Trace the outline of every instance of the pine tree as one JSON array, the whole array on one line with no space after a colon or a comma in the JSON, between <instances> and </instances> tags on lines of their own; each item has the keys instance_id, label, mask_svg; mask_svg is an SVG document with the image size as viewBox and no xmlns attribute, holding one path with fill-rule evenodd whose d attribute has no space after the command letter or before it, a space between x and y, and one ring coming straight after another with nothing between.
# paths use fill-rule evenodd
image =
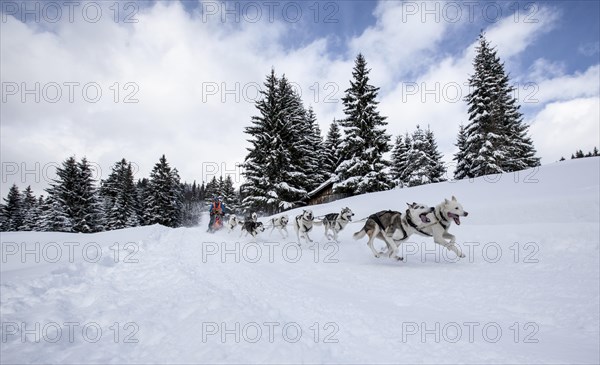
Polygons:
<instances>
[{"instance_id":1,"label":"pine tree","mask_svg":"<svg viewBox=\"0 0 600 365\"><path fill-rule=\"evenodd\" d=\"M510 80L504 69L504 65L496 58L497 89L496 94L497 99L496 104L495 116L497 123L501 123L505 136L505 147L507 151L507 160L503 161L502 169L509 172L522 170L540 165L540 159L535 156L536 152L531 139L528 135L529 126L524 123L522 113L519 111L520 107L514 97L514 87L510 86Z\"/></svg>"},{"instance_id":2,"label":"pine tree","mask_svg":"<svg viewBox=\"0 0 600 365\"><path fill-rule=\"evenodd\" d=\"M76 203L72 208L73 216L73 232L89 233L96 232L103 230L100 220L101 216L100 209L101 208L98 197L97 191L94 185L93 172L85 156L77 165L78 173L75 187Z\"/></svg>"},{"instance_id":3,"label":"pine tree","mask_svg":"<svg viewBox=\"0 0 600 365\"><path fill-rule=\"evenodd\" d=\"M408 153L408 160L411 167L410 172L406 177L408 186L416 186L426 184L432 182L429 180L430 164L430 160L427 154L429 149L426 136L423 130L422 131L418 125L415 131L412 135L412 142L411 147Z\"/></svg>"},{"instance_id":4,"label":"pine tree","mask_svg":"<svg viewBox=\"0 0 600 365\"><path fill-rule=\"evenodd\" d=\"M385 133L386 118L381 116L376 108L378 103L376 100L379 88L370 85L368 75L370 71L366 66L366 61L361 53L356 57L354 69L352 73L353 79L343 98L345 118L339 122L344 131L344 139L341 146L342 152L342 161L335 172L339 180L334 186L335 192L353 195L390 189L392 185L385 170L389 163L383 159L383 154L390 150L389 142L391 137Z\"/></svg>"},{"instance_id":5,"label":"pine tree","mask_svg":"<svg viewBox=\"0 0 600 365\"><path fill-rule=\"evenodd\" d=\"M160 224L165 226L174 228L180 226L182 217L183 205L183 193L177 169L171 169L164 154L159 161L154 167L151 173L148 183L146 202L145 221L148 224Z\"/></svg>"},{"instance_id":6,"label":"pine tree","mask_svg":"<svg viewBox=\"0 0 600 365\"><path fill-rule=\"evenodd\" d=\"M199 188L198 193L198 201L202 202L203 201L206 199L206 188L204 182L204 180Z\"/></svg>"},{"instance_id":7,"label":"pine tree","mask_svg":"<svg viewBox=\"0 0 600 365\"><path fill-rule=\"evenodd\" d=\"M599 156L599 152L597 147L594 147L593 152L593 156Z\"/></svg>"},{"instance_id":8,"label":"pine tree","mask_svg":"<svg viewBox=\"0 0 600 365\"><path fill-rule=\"evenodd\" d=\"M390 173L390 177L394 185L394 186L402 188L408 185L408 180L407 176L410 175L409 151L412 147L411 145L412 141L407 133L404 140L401 135L397 136L392 153L392 157Z\"/></svg>"},{"instance_id":9,"label":"pine tree","mask_svg":"<svg viewBox=\"0 0 600 365\"><path fill-rule=\"evenodd\" d=\"M310 181L309 176L315 171L316 161L314 148L311 144L314 139L313 136L314 132L312 122L308 120L306 111L298 94L284 75L279 81L277 92L277 98L280 111L280 115L276 123L278 127L275 131L275 148L271 152L279 163L279 167L273 177L273 183L275 195L272 201L275 206L275 211L287 210L299 205L309 189L315 184Z\"/></svg>"},{"instance_id":10,"label":"pine tree","mask_svg":"<svg viewBox=\"0 0 600 365\"><path fill-rule=\"evenodd\" d=\"M220 195L220 190L219 183L216 178L216 176L212 176L214 177L206 184L205 195L205 204L210 205L213 199L219 195Z\"/></svg>"},{"instance_id":11,"label":"pine tree","mask_svg":"<svg viewBox=\"0 0 600 365\"><path fill-rule=\"evenodd\" d=\"M222 192L223 198L226 205L229 210L233 212L240 212L241 208L241 204L237 193L233 183L233 178L232 180L231 175L227 175L224 181Z\"/></svg>"},{"instance_id":12,"label":"pine tree","mask_svg":"<svg viewBox=\"0 0 600 365\"><path fill-rule=\"evenodd\" d=\"M470 174L470 167L472 163L471 159L471 155L467 153L466 133L465 128L461 123L459 130L456 146L458 147L458 151L453 158L454 161L456 161L456 168L454 174L454 178L458 180L470 177L473 177Z\"/></svg>"},{"instance_id":13,"label":"pine tree","mask_svg":"<svg viewBox=\"0 0 600 365\"><path fill-rule=\"evenodd\" d=\"M255 103L259 115L252 117L252 125L245 128L245 132L251 137L248 141L252 144L244 161L244 175L247 182L243 185L244 195L243 205L245 209L257 212L264 211L274 212L278 203L274 187L274 183L278 168L283 163L288 163L288 161L278 161L272 152L276 150L278 139L280 112L278 101L278 81L273 68L264 83L264 88L261 92L262 97Z\"/></svg>"},{"instance_id":14,"label":"pine tree","mask_svg":"<svg viewBox=\"0 0 600 365\"><path fill-rule=\"evenodd\" d=\"M245 209L260 212L273 213L299 205L306 196L307 190L319 183L322 178L315 171L318 161L316 157L318 153L314 148L319 148L320 136L314 114L304 108L300 97L284 75L278 80L273 69L265 82L265 90L261 91L263 97L255 103L259 115L252 117L252 125L246 128L245 132L250 135L249 141L252 145L248 150L244 165L246 182L242 187L244 194L243 204Z\"/></svg>"},{"instance_id":15,"label":"pine tree","mask_svg":"<svg viewBox=\"0 0 600 365\"><path fill-rule=\"evenodd\" d=\"M284 76L278 78L272 69L267 77L261 99L255 103L259 114L252 117L252 124L244 130L251 137L247 140L251 143L244 163L246 183L240 189L243 193L243 205L245 209L258 212L272 213L302 205L309 191L323 182L327 175L323 169L320 159L323 149L321 133L313 110L304 108L300 95L295 91L291 82Z\"/></svg>"},{"instance_id":16,"label":"pine tree","mask_svg":"<svg viewBox=\"0 0 600 365\"><path fill-rule=\"evenodd\" d=\"M35 231L39 230L38 222L40 221L40 208L38 205L38 199L34 196L30 185L22 193L23 201L22 199L23 205L23 220L22 224L19 228L19 230L24 231Z\"/></svg>"},{"instance_id":17,"label":"pine tree","mask_svg":"<svg viewBox=\"0 0 600 365\"><path fill-rule=\"evenodd\" d=\"M149 196L149 182L147 178L139 179L135 185L136 189L137 204L136 207L136 214L140 225L144 226L151 224L146 220L146 216L145 212L150 208L146 205L150 201Z\"/></svg>"},{"instance_id":18,"label":"pine tree","mask_svg":"<svg viewBox=\"0 0 600 365\"><path fill-rule=\"evenodd\" d=\"M322 163L321 159L325 152L324 144L320 129L313 108L309 107L305 114L305 122L306 136L305 141L306 151L302 160L305 165L304 167L307 178L302 186L306 191L310 191L317 187L327 179L329 175Z\"/></svg>"},{"instance_id":19,"label":"pine tree","mask_svg":"<svg viewBox=\"0 0 600 365\"><path fill-rule=\"evenodd\" d=\"M41 208L41 222L40 227L42 231L51 232L72 232L72 220L67 213L65 205L58 200L58 197L55 197L54 194L49 194L45 200Z\"/></svg>"},{"instance_id":20,"label":"pine tree","mask_svg":"<svg viewBox=\"0 0 600 365\"><path fill-rule=\"evenodd\" d=\"M325 160L324 158L323 168L327 174L327 178L333 176L340 163L341 155L341 150L342 136L340 132L339 126L336 120L334 119L330 126L329 130L323 145Z\"/></svg>"},{"instance_id":21,"label":"pine tree","mask_svg":"<svg viewBox=\"0 0 600 365\"><path fill-rule=\"evenodd\" d=\"M5 208L6 208L4 204L0 202L0 231L5 231L6 220L5 213Z\"/></svg>"},{"instance_id":22,"label":"pine tree","mask_svg":"<svg viewBox=\"0 0 600 365\"><path fill-rule=\"evenodd\" d=\"M3 217L3 222L2 231L17 231L22 225L24 220L23 207L23 198L16 184L13 184L9 190L7 196L4 200L5 204L2 211Z\"/></svg>"},{"instance_id":23,"label":"pine tree","mask_svg":"<svg viewBox=\"0 0 600 365\"><path fill-rule=\"evenodd\" d=\"M473 177L497 173L514 171L539 165L539 158L535 157L535 151L531 139L527 136L528 126L524 124L523 119L516 101L512 95L514 89L509 86L509 79L496 52L481 33L474 63L475 72L469 79L469 84L471 91L466 98L469 108L469 123L464 129L465 141L458 143L463 146L455 158L461 167L455 177L462 176Z\"/></svg>"},{"instance_id":24,"label":"pine tree","mask_svg":"<svg viewBox=\"0 0 600 365\"><path fill-rule=\"evenodd\" d=\"M428 128L425 132L426 146L426 153L429 159L429 164L428 179L429 183L436 183L446 181L446 168L442 160L442 155L439 151L435 137L432 130Z\"/></svg>"},{"instance_id":25,"label":"pine tree","mask_svg":"<svg viewBox=\"0 0 600 365\"><path fill-rule=\"evenodd\" d=\"M109 230L119 229L136 226L140 224L136 208L138 204L136 187L134 181L132 166L124 159L114 164L111 172L106 180L102 184L100 191L103 198L104 204L105 228Z\"/></svg>"},{"instance_id":26,"label":"pine tree","mask_svg":"<svg viewBox=\"0 0 600 365\"><path fill-rule=\"evenodd\" d=\"M77 221L78 217L80 200L78 194L80 175L77 163L74 157L70 157L63 162L61 167L56 168L57 179L53 180L48 189L46 189L48 196L45 206L46 213L43 219L47 221L44 225L46 231L56 231L69 232L74 231L74 227L80 223Z\"/></svg>"},{"instance_id":27,"label":"pine tree","mask_svg":"<svg viewBox=\"0 0 600 365\"><path fill-rule=\"evenodd\" d=\"M57 177L46 191L49 194L43 219L50 221L45 225L50 230L89 233L103 230L100 219L100 206L91 168L85 157L78 164L73 156L63 162L62 167L57 168Z\"/></svg>"},{"instance_id":28,"label":"pine tree","mask_svg":"<svg viewBox=\"0 0 600 365\"><path fill-rule=\"evenodd\" d=\"M446 169L442 161L442 156L438 149L433 132L429 128L424 131L417 125L417 129L413 132L412 137L407 134L403 142L400 136L397 137L396 145L393 152L392 173L392 178L396 181L398 186L414 186L445 181L445 177Z\"/></svg>"}]
</instances>

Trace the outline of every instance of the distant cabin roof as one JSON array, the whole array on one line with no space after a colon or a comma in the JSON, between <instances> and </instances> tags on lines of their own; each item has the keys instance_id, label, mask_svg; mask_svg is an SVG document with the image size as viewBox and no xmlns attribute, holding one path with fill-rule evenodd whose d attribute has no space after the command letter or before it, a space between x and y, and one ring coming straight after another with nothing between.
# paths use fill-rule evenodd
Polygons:
<instances>
[{"instance_id":1,"label":"distant cabin roof","mask_svg":"<svg viewBox=\"0 0 600 365\"><path fill-rule=\"evenodd\" d=\"M331 185L333 185L336 180L336 177L331 177L331 178L327 180L320 185L312 191L307 194L308 197L311 198L317 195L321 192L326 189Z\"/></svg>"}]
</instances>

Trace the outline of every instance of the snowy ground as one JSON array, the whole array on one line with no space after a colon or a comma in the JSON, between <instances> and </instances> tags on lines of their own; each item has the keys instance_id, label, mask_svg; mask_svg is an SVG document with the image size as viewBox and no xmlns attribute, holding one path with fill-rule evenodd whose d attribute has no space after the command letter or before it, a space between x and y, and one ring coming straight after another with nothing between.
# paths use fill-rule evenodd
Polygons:
<instances>
[{"instance_id":1,"label":"snowy ground","mask_svg":"<svg viewBox=\"0 0 600 365\"><path fill-rule=\"evenodd\" d=\"M433 244L432 239L416 237L403 246L405 263L373 258L364 241L356 242L350 237L363 223L351 224L341 235L340 245L324 242L321 227L316 227L312 237L321 243L297 249L292 235L288 240L263 232L255 242L224 232L208 235L204 227L175 229L153 226L90 235L53 233L2 233L1 304L1 363L448 363L599 363L599 279L600 158L588 158L549 165L535 170L484 179L438 184L356 197L313 208L315 215L338 211L344 205L353 209L357 220L381 209L404 209L407 200L433 205L454 194L471 214L452 230L467 257L461 260Z\"/></svg>"}]
</instances>

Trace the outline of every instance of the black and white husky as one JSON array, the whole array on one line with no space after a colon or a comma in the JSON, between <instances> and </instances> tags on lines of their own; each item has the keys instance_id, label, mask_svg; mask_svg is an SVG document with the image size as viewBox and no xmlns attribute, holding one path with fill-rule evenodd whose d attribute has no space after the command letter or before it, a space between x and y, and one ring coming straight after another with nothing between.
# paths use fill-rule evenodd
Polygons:
<instances>
[{"instance_id":1,"label":"black and white husky","mask_svg":"<svg viewBox=\"0 0 600 365\"><path fill-rule=\"evenodd\" d=\"M307 242L314 242L310 238L308 234L313 228L314 218L312 210L303 210L302 214L295 217L294 224L295 229L297 236L297 240L298 245L302 245L300 240L303 236Z\"/></svg>"},{"instance_id":2,"label":"black and white husky","mask_svg":"<svg viewBox=\"0 0 600 365\"><path fill-rule=\"evenodd\" d=\"M259 232L264 232L265 228L262 222L257 222L253 221L249 220L251 221L247 221L240 223L242 225L241 229L240 238L245 231L246 233L245 237L249 233L254 237L256 237Z\"/></svg>"},{"instance_id":3,"label":"black and white husky","mask_svg":"<svg viewBox=\"0 0 600 365\"><path fill-rule=\"evenodd\" d=\"M276 229L277 229L284 239L288 236L287 225L289 221L289 219L287 215L283 215L285 216L276 217L271 219L270 222L272 226L269 236L271 236L272 232ZM283 232L285 232L285 236L284 234Z\"/></svg>"},{"instance_id":4,"label":"black and white husky","mask_svg":"<svg viewBox=\"0 0 600 365\"><path fill-rule=\"evenodd\" d=\"M344 207L340 213L331 213L325 215L322 222L324 226L325 230L325 236L328 240L332 239L338 242L338 233L345 228L346 225L351 221L354 214L349 207ZM329 235L329 230L333 231L333 235Z\"/></svg>"},{"instance_id":5,"label":"black and white husky","mask_svg":"<svg viewBox=\"0 0 600 365\"><path fill-rule=\"evenodd\" d=\"M256 212L253 212L251 215L244 218L244 222L250 221L257 222L258 217Z\"/></svg>"}]
</instances>

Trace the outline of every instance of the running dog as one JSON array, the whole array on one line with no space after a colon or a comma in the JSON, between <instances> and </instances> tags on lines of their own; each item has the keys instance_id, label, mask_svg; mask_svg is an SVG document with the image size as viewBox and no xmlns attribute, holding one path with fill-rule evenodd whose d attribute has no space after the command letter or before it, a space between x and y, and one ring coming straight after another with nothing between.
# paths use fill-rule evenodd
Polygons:
<instances>
[{"instance_id":1,"label":"running dog","mask_svg":"<svg viewBox=\"0 0 600 365\"><path fill-rule=\"evenodd\" d=\"M326 214L322 222L324 226L325 230L325 236L328 240L332 239L338 242L338 233L345 228L348 223L351 222L354 215L350 208L346 207L341 210L341 213L334 213ZM332 237L329 234L330 228L333 233Z\"/></svg>"},{"instance_id":2,"label":"running dog","mask_svg":"<svg viewBox=\"0 0 600 365\"><path fill-rule=\"evenodd\" d=\"M274 218L273 217L270 221L272 228L269 235L269 237L276 228L282 236L284 238L288 237L287 225L289 221L289 219L287 215L286 215L278 217ZM283 232L285 232L285 236L284 234Z\"/></svg>"},{"instance_id":3,"label":"running dog","mask_svg":"<svg viewBox=\"0 0 600 365\"><path fill-rule=\"evenodd\" d=\"M253 237L254 238L259 234L257 233L262 232L266 229L265 228L262 222L246 221L241 224L243 225L242 226L240 236L241 237L244 232L246 232L245 236L247 236L249 232Z\"/></svg>"},{"instance_id":4,"label":"running dog","mask_svg":"<svg viewBox=\"0 0 600 365\"><path fill-rule=\"evenodd\" d=\"M227 223L228 233L231 233L235 227L239 224L239 222L235 214L231 214L228 219Z\"/></svg>"},{"instance_id":5,"label":"running dog","mask_svg":"<svg viewBox=\"0 0 600 365\"><path fill-rule=\"evenodd\" d=\"M300 247L301 244L300 238L304 237L307 242L314 242L310 238L308 234L313 228L314 218L313 214L311 210L303 210L303 214L296 216L294 223L295 229L297 236L298 241L297 242Z\"/></svg>"},{"instance_id":6,"label":"running dog","mask_svg":"<svg viewBox=\"0 0 600 365\"><path fill-rule=\"evenodd\" d=\"M256 212L253 212L251 215L244 218L244 222L253 221L253 222L257 222L258 217Z\"/></svg>"},{"instance_id":7,"label":"running dog","mask_svg":"<svg viewBox=\"0 0 600 365\"><path fill-rule=\"evenodd\" d=\"M459 258L464 258L465 256L457 245L456 247L456 237L448 232L453 220L456 225L461 225L460 217L467 217L468 213L457 200L453 195L451 200L446 199L435 207L434 214L436 224L425 227L417 231L418 234L433 237L435 243L440 244L456 254ZM451 241L446 241L447 238Z\"/></svg>"},{"instance_id":8,"label":"running dog","mask_svg":"<svg viewBox=\"0 0 600 365\"><path fill-rule=\"evenodd\" d=\"M408 205L405 216L401 212L388 210L378 212L369 216L363 228L352 236L357 240L369 235L368 245L375 257L379 258L384 252L377 252L373 246L375 238L381 239L386 243L387 249L387 255L391 258L398 260L403 260L403 257L397 255L398 245L409 237L414 233L425 228L432 221L427 217L435 210L425 205L414 203ZM399 231L402 236L396 239L394 237Z\"/></svg>"}]
</instances>

